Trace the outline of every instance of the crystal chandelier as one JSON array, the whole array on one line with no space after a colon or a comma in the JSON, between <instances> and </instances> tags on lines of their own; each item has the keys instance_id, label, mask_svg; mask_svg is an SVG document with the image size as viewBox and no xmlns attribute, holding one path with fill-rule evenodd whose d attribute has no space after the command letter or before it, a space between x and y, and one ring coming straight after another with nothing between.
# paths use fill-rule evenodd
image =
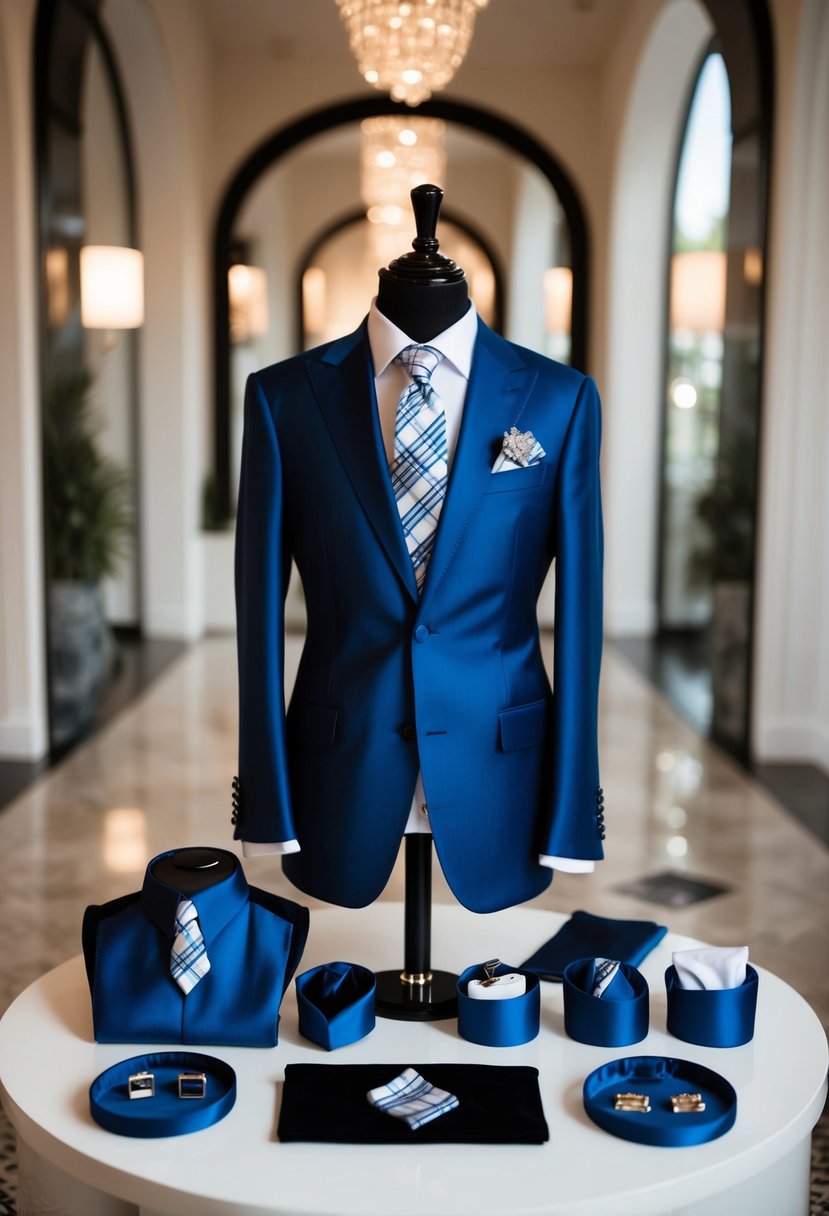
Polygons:
<instances>
[{"instance_id":1,"label":"crystal chandelier","mask_svg":"<svg viewBox=\"0 0 829 1216\"><path fill-rule=\"evenodd\" d=\"M398 223L410 219L410 192L413 187L428 182L445 186L446 168L445 125L442 120L416 117L382 116L364 120L361 125L361 195L371 222Z\"/></svg>"},{"instance_id":2,"label":"crystal chandelier","mask_svg":"<svg viewBox=\"0 0 829 1216\"><path fill-rule=\"evenodd\" d=\"M338 0L341 17L348 31L351 49L365 81L394 98L414 107L448 84L463 61L471 41L477 12L486 6L487 0Z\"/></svg>"}]
</instances>

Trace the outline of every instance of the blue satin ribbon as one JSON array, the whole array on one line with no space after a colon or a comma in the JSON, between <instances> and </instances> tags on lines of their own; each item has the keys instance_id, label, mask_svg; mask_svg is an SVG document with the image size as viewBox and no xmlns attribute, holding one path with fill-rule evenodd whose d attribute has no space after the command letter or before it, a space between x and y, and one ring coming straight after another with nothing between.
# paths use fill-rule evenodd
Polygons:
<instances>
[{"instance_id":1,"label":"blue satin ribbon","mask_svg":"<svg viewBox=\"0 0 829 1216\"><path fill-rule=\"evenodd\" d=\"M130 1058L119 1062L103 1072L93 1081L89 1092L91 1113L96 1122L108 1131L136 1138L169 1137L201 1130L219 1122L233 1108L236 1098L236 1074L226 1062L211 1056L190 1052L159 1052ZM182 1072L203 1072L206 1077L206 1097L198 1099L181 1099L178 1095L178 1075ZM154 1097L131 1100L128 1093L129 1075L146 1071L154 1073L155 1093Z\"/></svg>"},{"instance_id":2,"label":"blue satin ribbon","mask_svg":"<svg viewBox=\"0 0 829 1216\"><path fill-rule=\"evenodd\" d=\"M665 972L667 995L667 1029L674 1036L685 1041L709 1047L737 1047L753 1039L759 977L752 965L747 965L745 981L739 987L718 990L685 989L680 987L675 969L672 964Z\"/></svg>"},{"instance_id":3,"label":"blue satin ribbon","mask_svg":"<svg viewBox=\"0 0 829 1216\"><path fill-rule=\"evenodd\" d=\"M692 1062L656 1056L634 1056L608 1062L589 1074L582 1087L585 1111L598 1126L618 1137L639 1143L662 1147L683 1147L701 1144L721 1136L733 1126L737 1111L737 1095L729 1082L713 1070ZM647 1093L651 1108L650 1112L622 1112L614 1110L614 1097L617 1092ZM683 1092L699 1092L706 1108L703 1112L675 1114L671 1104L671 1095Z\"/></svg>"},{"instance_id":4,"label":"blue satin ribbon","mask_svg":"<svg viewBox=\"0 0 829 1216\"><path fill-rule=\"evenodd\" d=\"M458 1032L465 1039L484 1046L507 1047L524 1044L537 1037L540 1027L540 984L538 976L502 963L493 971L496 976L517 972L526 976L526 991L524 995L498 1000L473 999L466 994L470 980L488 978L482 964L473 965L464 970L457 980L458 1006Z\"/></svg>"},{"instance_id":5,"label":"blue satin ribbon","mask_svg":"<svg viewBox=\"0 0 829 1216\"><path fill-rule=\"evenodd\" d=\"M296 984L300 1034L328 1050L333 1050L361 1039L374 1030L376 976L367 967L342 961L334 961L309 970L296 978Z\"/></svg>"},{"instance_id":6,"label":"blue satin ribbon","mask_svg":"<svg viewBox=\"0 0 829 1216\"><path fill-rule=\"evenodd\" d=\"M645 977L634 967L621 962L617 975L602 997L592 996L595 959L575 960L565 968L563 976L564 1020L566 1033L576 1041L592 1045L607 1047L623 1046L638 1042L647 1037L649 1021L649 991Z\"/></svg>"}]
</instances>

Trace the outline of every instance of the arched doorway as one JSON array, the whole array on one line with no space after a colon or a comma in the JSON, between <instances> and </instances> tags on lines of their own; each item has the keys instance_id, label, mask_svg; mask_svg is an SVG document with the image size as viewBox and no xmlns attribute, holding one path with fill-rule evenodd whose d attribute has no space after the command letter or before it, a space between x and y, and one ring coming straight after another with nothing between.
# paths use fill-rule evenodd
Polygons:
<instances>
[{"instance_id":1,"label":"arched doorway","mask_svg":"<svg viewBox=\"0 0 829 1216\"><path fill-rule=\"evenodd\" d=\"M44 466L44 503L51 746L60 750L90 727L114 665L115 648L99 617L126 630L141 632L137 350L135 329L108 329L105 319L83 315L89 300L81 301L81 263L90 247L137 247L136 189L132 140L118 64L96 4L81 7L63 0L40 0L35 29L35 100L40 286L39 334ZM111 302L111 286L99 302Z\"/></svg>"},{"instance_id":2,"label":"arched doorway","mask_svg":"<svg viewBox=\"0 0 829 1216\"><path fill-rule=\"evenodd\" d=\"M728 233L725 241L726 279L719 448L726 451L736 439L748 445L745 459L755 468L759 453L765 321L765 279L773 85L771 25L766 3L688 0L663 8L652 24L635 74L616 167L613 204L607 400L609 441L605 483L608 525L606 575L607 627L643 671L673 697L673 666L662 664L653 640L658 631L659 535L663 406L668 378L667 346L670 256L675 178L682 133L702 55L715 36L730 82L733 145ZM732 706L716 738L739 756L747 756L751 729L754 560L757 490L756 480L751 502L750 577L742 608L733 621L727 677ZM637 275L641 311L635 319L625 315L625 284ZM726 488L729 470L718 463L714 487ZM620 522L633 514L640 524L632 529Z\"/></svg>"}]
</instances>

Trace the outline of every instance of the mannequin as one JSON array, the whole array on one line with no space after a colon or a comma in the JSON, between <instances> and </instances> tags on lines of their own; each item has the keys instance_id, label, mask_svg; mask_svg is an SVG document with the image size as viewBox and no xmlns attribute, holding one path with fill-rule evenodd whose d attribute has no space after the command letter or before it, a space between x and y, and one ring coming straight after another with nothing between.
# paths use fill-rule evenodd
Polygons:
<instances>
[{"instance_id":1,"label":"mannequin","mask_svg":"<svg viewBox=\"0 0 829 1216\"><path fill-rule=\"evenodd\" d=\"M388 268L380 268L377 309L402 331L419 344L427 343L462 318L469 306L467 282L462 268L439 252L436 228L444 191L436 185L424 184L411 190L417 235L412 244L414 251L392 261ZM404 965L402 971L392 970L377 973L376 1011L382 1016L408 1020L432 1020L456 1015L456 975L431 969L431 889L432 837L427 834L410 834L405 836L405 894Z\"/></svg>"},{"instance_id":2,"label":"mannequin","mask_svg":"<svg viewBox=\"0 0 829 1216\"><path fill-rule=\"evenodd\" d=\"M426 343L460 319L468 309L469 301L466 279L463 270L452 261L439 253L439 243L435 235L438 216L444 194L440 187L425 183L410 191L418 235L412 242L414 251L394 260L389 267L379 270L378 309L401 330L419 344Z\"/></svg>"}]
</instances>

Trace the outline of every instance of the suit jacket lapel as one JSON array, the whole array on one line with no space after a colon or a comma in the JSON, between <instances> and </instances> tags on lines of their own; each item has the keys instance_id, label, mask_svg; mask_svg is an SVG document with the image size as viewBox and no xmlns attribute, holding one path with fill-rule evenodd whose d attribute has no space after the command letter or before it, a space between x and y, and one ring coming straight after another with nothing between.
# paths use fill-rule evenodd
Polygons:
<instances>
[{"instance_id":1,"label":"suit jacket lapel","mask_svg":"<svg viewBox=\"0 0 829 1216\"><path fill-rule=\"evenodd\" d=\"M444 577L469 519L487 489L492 465L500 449L504 431L517 424L537 374L525 364L515 348L497 335L480 320L458 442L450 470L448 488L422 593L422 602L426 603Z\"/></svg>"},{"instance_id":2,"label":"suit jacket lapel","mask_svg":"<svg viewBox=\"0 0 829 1216\"><path fill-rule=\"evenodd\" d=\"M412 561L408 553L388 470L377 408L370 349L365 322L355 333L329 346L318 361L309 361L307 366L313 389L355 492L378 539L407 590L416 602L419 598Z\"/></svg>"}]
</instances>

